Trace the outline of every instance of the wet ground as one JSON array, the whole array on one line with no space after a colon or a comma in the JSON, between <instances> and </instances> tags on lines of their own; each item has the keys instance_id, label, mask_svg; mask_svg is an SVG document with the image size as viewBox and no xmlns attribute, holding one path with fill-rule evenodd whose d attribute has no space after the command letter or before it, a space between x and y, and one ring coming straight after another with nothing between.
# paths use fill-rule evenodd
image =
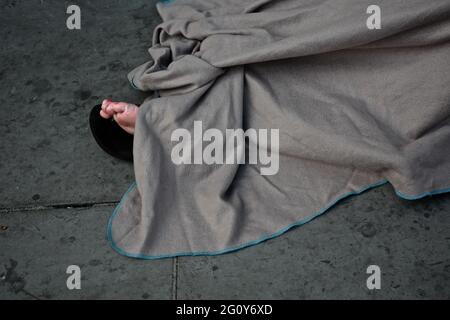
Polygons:
<instances>
[{"instance_id":1,"label":"wet ground","mask_svg":"<svg viewBox=\"0 0 450 320\"><path fill-rule=\"evenodd\" d=\"M395 196L391 187L386 185L343 201L324 215L310 223L260 245L237 252L215 257L186 257L154 261L136 260L117 255L105 240L106 223L113 209L134 179L132 165L113 159L101 151L90 136L87 119L91 107L105 97L140 103L146 96L132 89L125 78L128 71L147 60L147 48L151 43L153 27L160 23L152 0L120 1L116 0L76 1L81 9L81 30L69 30L66 26L66 9L72 2L53 0L0 0L0 107L2 114L0 121L0 276L0 299L86 299L125 298L148 299L282 298L371 299L411 298L415 299L450 298L450 195L435 196L416 201L402 200ZM369 290L366 285L368 265L378 265L381 270L381 290ZM80 290L67 290L68 265L79 265L82 274Z\"/></svg>"}]
</instances>

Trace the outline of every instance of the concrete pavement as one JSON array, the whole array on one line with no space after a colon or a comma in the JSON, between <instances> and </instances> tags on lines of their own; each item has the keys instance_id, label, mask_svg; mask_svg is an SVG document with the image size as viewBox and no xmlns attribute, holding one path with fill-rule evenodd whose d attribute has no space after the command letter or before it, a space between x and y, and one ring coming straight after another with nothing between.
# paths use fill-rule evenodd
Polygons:
<instances>
[{"instance_id":1,"label":"concrete pavement","mask_svg":"<svg viewBox=\"0 0 450 320\"><path fill-rule=\"evenodd\" d=\"M53 0L30 1L0 0L0 23L0 106L2 113L0 124L0 176L3 182L0 186L0 299L101 299L114 298L161 299L267 298L271 299L350 298L373 299L409 298L416 299L450 299L450 195L441 195L413 202L400 199L394 195L392 188L386 185L343 201L324 215L275 239L235 253L212 257L186 257L156 261L135 260L120 256L111 249L104 238L108 216L134 178L132 165L111 158L101 151L90 136L87 119L91 107L105 97L139 103L146 97L129 86L126 75L129 70L147 60L146 48L151 44L152 30L159 22L154 6L156 1L101 0L72 2ZM66 286L66 267L77 264L82 270L82 290L68 290ZM67 30L66 25L66 9L71 3L81 7L82 30ZM366 286L366 268L373 263L381 267L381 290L368 290Z\"/></svg>"}]
</instances>

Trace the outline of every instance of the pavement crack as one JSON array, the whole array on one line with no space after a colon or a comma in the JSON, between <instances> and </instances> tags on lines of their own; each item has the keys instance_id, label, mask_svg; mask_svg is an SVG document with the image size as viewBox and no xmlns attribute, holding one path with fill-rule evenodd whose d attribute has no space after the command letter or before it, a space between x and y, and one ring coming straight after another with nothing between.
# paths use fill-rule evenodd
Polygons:
<instances>
[{"instance_id":1,"label":"pavement crack","mask_svg":"<svg viewBox=\"0 0 450 320\"><path fill-rule=\"evenodd\" d=\"M173 258L172 273L172 300L177 300L178 298L177 294L178 286L178 258L176 257Z\"/></svg>"},{"instance_id":2,"label":"pavement crack","mask_svg":"<svg viewBox=\"0 0 450 320\"><path fill-rule=\"evenodd\" d=\"M3 213L24 212L25 211L37 211L57 209L86 209L94 207L102 206L106 206L117 205L120 201L106 201L102 202L95 202L73 203L63 203L44 205L23 206L13 207L0 207L0 214Z\"/></svg>"}]
</instances>

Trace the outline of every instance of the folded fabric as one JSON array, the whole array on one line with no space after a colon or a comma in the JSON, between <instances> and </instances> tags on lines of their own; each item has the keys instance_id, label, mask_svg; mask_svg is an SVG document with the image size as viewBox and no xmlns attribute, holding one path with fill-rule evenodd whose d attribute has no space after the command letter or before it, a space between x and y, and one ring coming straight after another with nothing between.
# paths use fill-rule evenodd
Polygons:
<instances>
[{"instance_id":1,"label":"folded fabric","mask_svg":"<svg viewBox=\"0 0 450 320\"><path fill-rule=\"evenodd\" d=\"M138 113L133 150L136 181L115 210L108 226L108 239L119 253L132 257L152 259L186 255L220 254L252 245L281 234L293 226L305 223L322 213L342 198L388 182L400 196L410 200L450 190L450 0L377 1L381 14L381 29L369 29L367 9L374 1L348 0L177 0L158 4L157 8L163 22L154 30L150 61L134 69L129 75L130 82L141 91L158 91L158 97L145 100Z\"/></svg>"}]
</instances>

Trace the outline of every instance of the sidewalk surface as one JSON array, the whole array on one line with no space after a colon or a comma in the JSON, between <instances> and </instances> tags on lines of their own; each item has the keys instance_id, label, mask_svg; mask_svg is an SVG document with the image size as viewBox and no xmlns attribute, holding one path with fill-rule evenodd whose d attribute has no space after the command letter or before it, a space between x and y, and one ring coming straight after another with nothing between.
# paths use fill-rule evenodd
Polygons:
<instances>
[{"instance_id":1,"label":"sidewalk surface","mask_svg":"<svg viewBox=\"0 0 450 320\"><path fill-rule=\"evenodd\" d=\"M148 299L207 299L232 298L301 299L320 298L333 299L450 298L450 195L435 196L416 201L400 200L388 184L358 196L346 199L314 221L263 244L234 253L212 257L186 257L153 261L134 260L119 255L111 249L105 239L106 223L113 209L134 179L132 165L111 158L99 149L90 135L87 122L90 108L106 97L140 104L145 95L132 89L126 79L127 71L147 60L153 29L159 22L153 0L116 0L76 1L81 9L81 30L68 30L66 26L66 9L72 3L56 0L24 1L0 0L0 107L2 112L0 133L0 299L86 299L125 298ZM82 290L68 290L66 286L68 265L79 265L82 272ZM368 290L366 268L373 264L381 267L381 290Z\"/></svg>"}]
</instances>

